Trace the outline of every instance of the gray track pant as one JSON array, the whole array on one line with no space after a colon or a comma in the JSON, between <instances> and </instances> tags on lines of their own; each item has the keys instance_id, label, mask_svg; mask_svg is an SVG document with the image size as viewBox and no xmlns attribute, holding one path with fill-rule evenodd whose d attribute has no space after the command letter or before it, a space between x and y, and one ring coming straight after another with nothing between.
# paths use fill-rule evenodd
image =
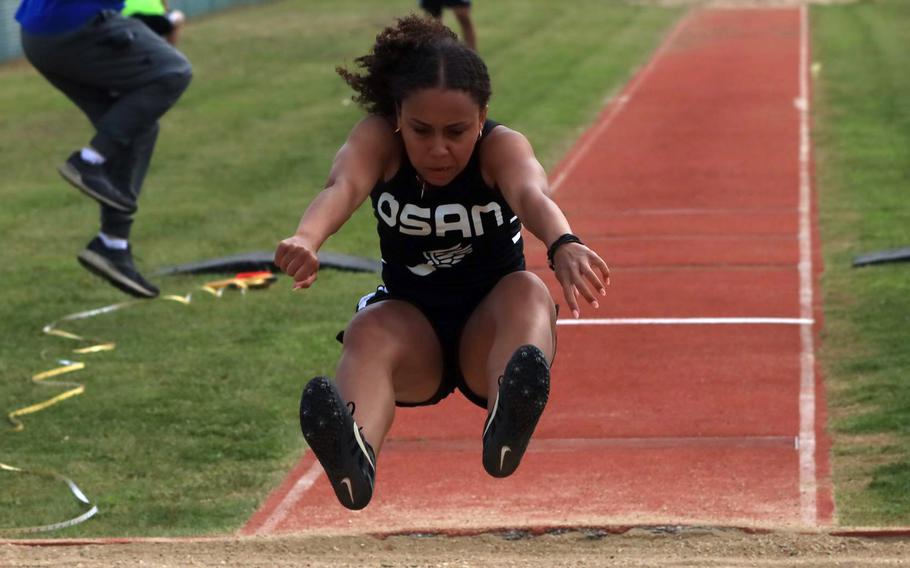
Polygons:
<instances>
[{"instance_id":1,"label":"gray track pant","mask_svg":"<svg viewBox=\"0 0 910 568\"><path fill-rule=\"evenodd\" d=\"M59 35L32 35L22 30L22 46L27 59L44 77L78 106L90 120L97 131L90 144L108 159L106 168L114 185L135 203L138 199L154 148L158 132L158 119L173 106L189 84L193 70L187 58L138 20L124 17L114 11L104 11L77 30ZM102 205L101 210L101 229L112 236L128 238L133 216Z\"/></svg>"}]
</instances>

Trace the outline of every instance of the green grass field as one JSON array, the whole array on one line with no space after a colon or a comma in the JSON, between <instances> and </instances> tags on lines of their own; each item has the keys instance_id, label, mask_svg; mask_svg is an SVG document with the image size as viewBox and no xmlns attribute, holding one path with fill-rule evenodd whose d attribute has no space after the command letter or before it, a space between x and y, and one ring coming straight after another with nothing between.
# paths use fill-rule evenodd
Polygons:
<instances>
[{"instance_id":1,"label":"green grass field","mask_svg":"<svg viewBox=\"0 0 910 568\"><path fill-rule=\"evenodd\" d=\"M910 35L910 3L903 0L884 0L850 5L813 8L814 60L822 64L817 81L816 112L821 231L824 247L825 272L823 282L825 317L822 357L829 387L830 428L835 440L833 460L840 523L851 525L910 525L910 301L910 264L904 263L853 269L852 258L861 253L910 246L910 75L907 70Z\"/></svg>"},{"instance_id":2,"label":"green grass field","mask_svg":"<svg viewBox=\"0 0 910 568\"><path fill-rule=\"evenodd\" d=\"M0 393L4 414L65 390L30 383L30 375L55 367L57 358L84 360L88 368L61 378L85 384L86 393L23 419L25 431L0 430L0 462L19 467L56 470L74 479L102 511L94 520L50 536L198 535L236 531L284 476L304 448L295 420L299 389L312 375L331 373L340 350L333 336L345 324L358 297L375 286L377 276L324 270L314 289L293 294L286 278L270 289L214 298L198 290L210 277L170 277L157 280L165 294L194 294L190 306L159 300L61 327L78 334L118 342L114 352L75 356L75 342L41 334L42 327L64 315L121 301L125 297L78 266L74 257L97 230L97 207L60 181L54 167L93 133L82 115L23 61L0 67L0 231L5 237L0 253L4 299L0 306ZM184 97L165 119L132 237L139 265L149 269L253 250L270 250L293 231L308 200L322 187L332 156L360 114L333 68L365 52L379 28L414 9L413 1L287 0L215 15L190 22L181 47L195 65L195 80ZM545 165L552 168L612 94L641 66L681 10L632 6L599 0L499 0L480 4L475 11L481 52L491 69L494 86L491 116L528 134ZM61 521L82 511L63 485L33 476L0 472L0 527L25 526ZM364 208L323 250L376 257L378 252L372 215Z\"/></svg>"}]
</instances>

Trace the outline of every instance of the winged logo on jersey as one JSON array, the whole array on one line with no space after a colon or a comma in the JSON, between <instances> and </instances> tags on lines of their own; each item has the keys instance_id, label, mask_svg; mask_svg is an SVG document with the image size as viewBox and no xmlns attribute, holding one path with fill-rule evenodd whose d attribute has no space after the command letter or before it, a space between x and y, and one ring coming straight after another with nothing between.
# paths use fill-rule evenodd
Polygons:
<instances>
[{"instance_id":1,"label":"winged logo on jersey","mask_svg":"<svg viewBox=\"0 0 910 568\"><path fill-rule=\"evenodd\" d=\"M472 245L469 244L465 245L457 244L449 248L430 251L424 251L423 255L427 262L413 266L407 267L411 272L419 276L426 276L432 273L438 268L448 268L453 266L459 262L472 252Z\"/></svg>"}]
</instances>

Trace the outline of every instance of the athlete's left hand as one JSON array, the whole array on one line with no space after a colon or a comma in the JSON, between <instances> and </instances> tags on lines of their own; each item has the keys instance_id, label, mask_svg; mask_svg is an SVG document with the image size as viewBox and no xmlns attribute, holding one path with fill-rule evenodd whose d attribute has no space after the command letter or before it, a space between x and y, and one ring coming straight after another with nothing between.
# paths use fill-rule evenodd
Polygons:
<instances>
[{"instance_id":1,"label":"athlete's left hand","mask_svg":"<svg viewBox=\"0 0 910 568\"><path fill-rule=\"evenodd\" d=\"M595 292L601 296L607 295L605 285L610 285L610 270L606 263L591 249L580 243L568 243L558 248L553 258L555 275L563 290L565 298L575 319L581 317L577 300L579 295L583 296L594 308L600 308Z\"/></svg>"}]
</instances>

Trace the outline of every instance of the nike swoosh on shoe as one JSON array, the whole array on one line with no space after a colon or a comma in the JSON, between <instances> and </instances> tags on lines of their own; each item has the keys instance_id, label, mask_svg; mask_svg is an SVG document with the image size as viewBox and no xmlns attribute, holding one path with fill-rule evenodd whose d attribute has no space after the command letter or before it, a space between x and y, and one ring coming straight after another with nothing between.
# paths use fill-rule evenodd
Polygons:
<instances>
[{"instance_id":1,"label":"nike swoosh on shoe","mask_svg":"<svg viewBox=\"0 0 910 568\"><path fill-rule=\"evenodd\" d=\"M511 452L511 448L508 446L503 446L501 449L501 453L500 470L504 469L503 468L504 462L505 456L506 458L507 453Z\"/></svg>"},{"instance_id":2,"label":"nike swoosh on shoe","mask_svg":"<svg viewBox=\"0 0 910 568\"><path fill-rule=\"evenodd\" d=\"M351 500L352 504L354 502L354 498L353 494L352 485L350 478L345 477L339 482L347 488L350 495Z\"/></svg>"}]
</instances>

